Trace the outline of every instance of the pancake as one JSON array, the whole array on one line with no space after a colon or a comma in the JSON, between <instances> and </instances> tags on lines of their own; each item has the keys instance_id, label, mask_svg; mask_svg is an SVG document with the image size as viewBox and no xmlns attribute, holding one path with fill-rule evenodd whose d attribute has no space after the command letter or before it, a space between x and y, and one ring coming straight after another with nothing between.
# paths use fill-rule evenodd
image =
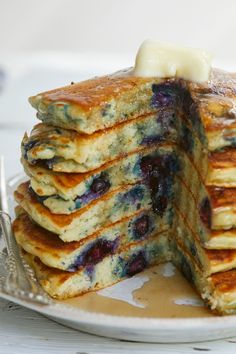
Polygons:
<instances>
[{"instance_id":1,"label":"pancake","mask_svg":"<svg viewBox=\"0 0 236 354\"><path fill-rule=\"evenodd\" d=\"M234 269L236 268L236 250L232 249L230 250L206 250L206 253L211 265L211 274L229 270Z\"/></svg>"},{"instance_id":2,"label":"pancake","mask_svg":"<svg viewBox=\"0 0 236 354\"><path fill-rule=\"evenodd\" d=\"M212 187L208 189L209 191L211 202L213 212L212 215L212 230L230 229L236 227L236 188Z\"/></svg>"},{"instance_id":3,"label":"pancake","mask_svg":"<svg viewBox=\"0 0 236 354\"><path fill-rule=\"evenodd\" d=\"M160 216L171 209L174 194L176 199L173 203L178 211L182 213L189 224L195 225L196 233L199 234L203 243L207 243L210 237L209 226L213 229L219 228L219 219L221 228L225 229L229 228L229 220L231 220L231 227L234 227L234 213L228 207L229 200L225 188L225 197L219 207L215 200L216 198L215 189L207 190L198 180L194 181L194 175L192 174L192 184L195 185L197 195L196 197L190 189L180 177L176 176L176 188L173 182L173 178L169 174L164 176L165 180L163 182L161 175L156 176L156 182L151 178L155 188L148 184L139 184L128 186L124 186L112 192L107 193L100 198L92 202L88 205L70 214L63 214L59 215L50 212L29 189L29 182L25 183L20 186L15 194L17 201L35 221L43 227L59 235L63 241L68 241L79 240L93 233L103 227L119 220L134 213L138 210L150 207L154 208ZM155 190L157 181L159 188ZM162 195L157 194L161 189ZM159 211L160 207L165 209ZM175 217L172 210L172 217ZM177 188L176 193L173 192Z\"/></svg>"},{"instance_id":4,"label":"pancake","mask_svg":"<svg viewBox=\"0 0 236 354\"><path fill-rule=\"evenodd\" d=\"M190 228L194 228L194 230L200 242L204 244L209 241L211 226L212 228L212 210L209 192L205 186L199 178L195 174L190 174L187 181L182 179L180 175L176 177L176 193L172 202L172 206L177 212L176 218L180 214L184 220L189 226Z\"/></svg>"},{"instance_id":5,"label":"pancake","mask_svg":"<svg viewBox=\"0 0 236 354\"><path fill-rule=\"evenodd\" d=\"M121 185L130 184L141 181L143 177L140 168L135 168L139 163L139 159L150 154L156 154L156 147L146 148L140 151L131 153L127 156L107 163L98 169L85 173L71 173L55 172L44 167L39 164L30 165L23 157L21 161L24 167L25 172L30 178L30 183L32 188L38 196L51 196L56 195L66 200L73 200L78 197L82 197L88 194L92 190L91 187L96 181L100 182L102 178L107 181L107 186L106 191L115 189ZM172 152L172 147L166 146L166 149L170 149ZM161 147L159 151L161 154Z\"/></svg>"},{"instance_id":6,"label":"pancake","mask_svg":"<svg viewBox=\"0 0 236 354\"><path fill-rule=\"evenodd\" d=\"M93 267L89 266L83 268L75 272L68 272L46 266L40 261L38 257L33 256L29 253L23 252L25 258L35 271L37 279L45 291L52 297L58 299L64 299L80 295L89 291L99 290L100 289L111 285L123 279L131 276L139 272L148 267L162 262L168 258L168 249L167 238L165 234L162 234L157 237L150 240L149 241L145 240L124 249L121 253L117 253L106 257L100 262L94 265Z\"/></svg>"},{"instance_id":7,"label":"pancake","mask_svg":"<svg viewBox=\"0 0 236 354\"><path fill-rule=\"evenodd\" d=\"M45 122L59 127L76 130L81 133L91 134L96 131L105 129L123 121L148 113L156 111L157 107L153 101L153 84L161 83L161 79L153 79L130 76L131 70L125 70L114 74L88 80L57 89L41 93L35 96L30 97L29 101L33 107L37 109L38 113L38 118Z\"/></svg>"},{"instance_id":8,"label":"pancake","mask_svg":"<svg viewBox=\"0 0 236 354\"><path fill-rule=\"evenodd\" d=\"M199 241L208 249L236 249L236 228L227 229L228 222L227 213L227 203L230 203L227 194L230 193L227 189L223 189L223 196L220 200L215 200L219 191L213 189L207 196L210 202L206 203L207 199L204 198L204 189L199 199L195 199L193 193L189 193L189 189L182 183L181 193L179 194L178 203L174 202L174 207L178 217L176 217L175 222L178 222L174 228L176 230L181 229L179 217L183 218L185 223ZM212 230L216 225L216 221L220 219L223 225L223 229ZM235 214L230 212L234 207L231 203L229 210L229 216ZM221 205L222 209L217 206Z\"/></svg>"},{"instance_id":9,"label":"pancake","mask_svg":"<svg viewBox=\"0 0 236 354\"><path fill-rule=\"evenodd\" d=\"M208 282L213 290L214 291L209 291L210 295L210 300L212 304L212 308L214 308L221 314L235 314L236 304L236 270L232 270L230 271L217 273L208 278Z\"/></svg>"},{"instance_id":10,"label":"pancake","mask_svg":"<svg viewBox=\"0 0 236 354\"><path fill-rule=\"evenodd\" d=\"M197 291L204 301L207 306L211 308L212 311L220 315L232 314L235 313L236 307L236 270L234 269L228 271L222 272L218 272L208 276L198 268L196 264L179 244L173 241L174 242L170 242L170 249L172 253L172 261L186 278L189 282L193 284Z\"/></svg>"},{"instance_id":11,"label":"pancake","mask_svg":"<svg viewBox=\"0 0 236 354\"><path fill-rule=\"evenodd\" d=\"M97 201L92 202L89 206L69 215L64 215L52 214L48 209L38 202L35 196L29 190L29 182L25 182L20 185L15 193L15 199L19 204L30 216L34 221L46 229L59 235L62 240L66 242L74 241L78 241L111 224L125 217L130 216L140 210L151 208L156 208L155 212L162 218L167 212L170 224L172 216L168 202L170 196L166 195L166 204L159 210L159 204L157 198L157 205L154 204L147 185L141 184L137 184L133 186L126 186L114 192L109 193L101 198ZM166 192L172 194L172 189Z\"/></svg>"},{"instance_id":12,"label":"pancake","mask_svg":"<svg viewBox=\"0 0 236 354\"><path fill-rule=\"evenodd\" d=\"M206 187L201 182L197 183L193 174L191 176L191 183L188 185L186 181L182 180L181 176L177 175L176 178L177 179L176 184L178 185L180 179L181 181L179 189L177 187L178 195L174 195L173 206L181 213L188 224L194 226L195 231L199 236L204 245L211 241L210 240L212 231L214 235L214 230L219 230L219 243L220 241L220 233L226 237L227 233L224 234L224 230L232 229L236 227L236 219L235 215L236 205L236 191L234 188L214 187ZM194 185L196 189L194 194Z\"/></svg>"},{"instance_id":13,"label":"pancake","mask_svg":"<svg viewBox=\"0 0 236 354\"><path fill-rule=\"evenodd\" d=\"M21 211L20 215L13 221L13 231L18 244L27 252L39 258L41 262L48 266L68 271L74 271L89 265L93 266L99 262L108 255L121 252L124 247L148 238L149 239L166 230L169 226L167 220L158 218L158 216L150 210L144 210L129 217L123 219L105 228L100 230L89 237L77 242L64 242L55 234L44 229L32 221L26 213Z\"/></svg>"},{"instance_id":14,"label":"pancake","mask_svg":"<svg viewBox=\"0 0 236 354\"><path fill-rule=\"evenodd\" d=\"M98 290L102 288L113 284L125 278L133 275L152 265L163 262L166 260L172 260L188 280L192 282L203 299L212 310L219 314L226 314L234 311L236 304L235 300L236 290L236 271L234 270L218 273L207 276L198 268L181 246L172 239L170 245L170 249L168 246L168 238L167 234L160 234L159 236L149 241L142 241L138 244L134 244L123 251L123 252L105 257L103 260L92 267L85 267L75 272L68 272L46 266L37 257L23 251L23 254L28 263L32 266L36 273L37 278L41 285L48 294L54 298L63 299L76 296L89 291Z\"/></svg>"},{"instance_id":15,"label":"pancake","mask_svg":"<svg viewBox=\"0 0 236 354\"><path fill-rule=\"evenodd\" d=\"M210 249L236 249L236 228L232 228L228 230L215 230L211 232L211 235L209 240L205 243L205 247L209 248Z\"/></svg>"},{"instance_id":16,"label":"pancake","mask_svg":"<svg viewBox=\"0 0 236 354\"><path fill-rule=\"evenodd\" d=\"M236 267L236 249L223 249L213 250L205 249L203 245L199 242L199 237L190 226L186 223L181 214L177 212L176 222L173 228L173 236L178 244L182 247L192 260L205 275L210 275L217 272L225 271L230 270Z\"/></svg>"},{"instance_id":17,"label":"pancake","mask_svg":"<svg viewBox=\"0 0 236 354\"><path fill-rule=\"evenodd\" d=\"M127 184L132 184L142 180L143 176L140 166L142 159L148 157L162 156L165 154L173 154L174 158L179 155L178 161L179 160L183 166L183 173L188 173L188 166L192 165L196 169L197 161L203 157L200 146L196 144L194 156L185 153L182 149L170 144L158 144L158 146L147 148L128 154L127 156L107 163L101 167L92 171L85 173L71 173L55 172L46 168L39 164L31 165L23 158L21 160L26 173L30 178L31 186L37 195L42 196L52 196L57 195L66 200L73 199L84 196L91 192L91 186L94 182L94 180L103 178L104 175L110 186L107 190L111 191L119 186ZM197 171L203 180L205 180L207 175L206 160L207 156L200 167L198 163L198 169Z\"/></svg>"},{"instance_id":18,"label":"pancake","mask_svg":"<svg viewBox=\"0 0 236 354\"><path fill-rule=\"evenodd\" d=\"M201 241L201 237L196 233L194 231L186 221L181 213L176 209L176 217L174 222L172 231L170 231L171 238L175 239L177 243L181 245L198 266L200 270L201 269L210 274L213 272L209 258L207 256L206 251L203 247ZM174 242L174 240L171 241Z\"/></svg>"},{"instance_id":19,"label":"pancake","mask_svg":"<svg viewBox=\"0 0 236 354\"><path fill-rule=\"evenodd\" d=\"M205 130L208 140L208 150L213 151L228 147L236 147L236 121L235 112L236 94L231 97L223 95L220 93L217 94L213 92L207 94L198 96L198 109L204 125ZM220 91L220 83L218 89Z\"/></svg>"},{"instance_id":20,"label":"pancake","mask_svg":"<svg viewBox=\"0 0 236 354\"><path fill-rule=\"evenodd\" d=\"M236 149L228 148L221 151L214 152L209 155L209 170L207 180L207 185L212 185L230 187L236 187Z\"/></svg>"},{"instance_id":21,"label":"pancake","mask_svg":"<svg viewBox=\"0 0 236 354\"><path fill-rule=\"evenodd\" d=\"M50 169L54 171L67 172L86 172L98 168L111 160L125 156L129 153L145 147L154 145L168 138L169 142L177 140L177 134L176 125L181 124L174 110L170 110L163 113L141 116L133 120L115 126L115 127L87 136L72 131L51 126L44 124L39 124L34 127L29 137L25 135L22 142L22 155L31 165L41 161Z\"/></svg>"},{"instance_id":22,"label":"pancake","mask_svg":"<svg viewBox=\"0 0 236 354\"><path fill-rule=\"evenodd\" d=\"M147 237L151 233L158 232L169 229L168 219L162 218L158 218L156 214L149 210L144 210L132 216L122 220L106 228L79 242L64 243L54 234L43 229L31 221L27 215L23 213L16 220L13 225L14 233L18 243L28 252L40 258L42 262L47 265L61 269L68 270L74 269L73 263L83 251L83 249L88 249L90 244L94 245L94 242L101 239L114 242L118 248L117 236L122 235L122 238L118 241L121 246L136 241L133 226L137 227L137 220L142 222L144 215L148 222L149 229L143 236ZM184 246L194 258L200 268L207 270L209 274L221 270L227 270L236 265L236 250L216 251L207 251L203 249L198 237L185 221L180 213L176 211L176 224L173 228L175 230L175 236ZM207 255L211 255L210 262Z\"/></svg>"},{"instance_id":23,"label":"pancake","mask_svg":"<svg viewBox=\"0 0 236 354\"><path fill-rule=\"evenodd\" d=\"M113 191L122 186L129 184L134 184L140 182L145 179L145 172L142 165L148 160L150 164L167 164L173 172L179 168L174 146L167 145L158 149L150 148L137 153L131 154L125 158L106 164L103 168L84 174L77 174L55 173L39 166L32 166L25 162L24 163L26 170L31 177L30 184L32 188L39 197L38 200L43 204L50 209L51 212L55 212L54 206L56 203L57 213L60 203L60 213L70 213L83 207L92 201L99 198L109 192Z\"/></svg>"},{"instance_id":24,"label":"pancake","mask_svg":"<svg viewBox=\"0 0 236 354\"><path fill-rule=\"evenodd\" d=\"M178 163L181 168L184 181L189 184L189 176L191 176L191 190L195 196L198 193L199 183L206 178L206 162L204 158L205 154L201 159L201 151L199 151L199 157L196 149L195 154L195 158L182 153L181 149L177 149L174 145L162 145L158 147L148 148L142 151L131 154L126 157L111 162L99 169L89 173L83 174L78 174L56 173L39 166L33 166L29 164L23 159L24 166L26 171L31 178L31 186L38 196L42 196L46 198L39 198L39 200L53 212L59 212L57 206L57 211L54 210L54 205L60 204L61 208L61 213L69 213L86 205L93 200L110 191L114 190L123 185L127 184L140 182L145 176L140 165L144 159L149 157L154 158L160 156L168 155L172 153L175 160L178 155ZM232 182L224 178L222 183L218 184L227 186ZM93 190L96 186L97 182L101 188L99 192ZM207 177L207 184L212 185ZM223 215L223 209L221 208L221 213L217 215ZM201 160L201 167L197 162ZM228 188L233 194L233 189ZM220 223L217 228L221 227ZM51 198L46 197L52 195ZM212 171L210 170L208 176ZM197 179L200 179L198 183Z\"/></svg>"},{"instance_id":25,"label":"pancake","mask_svg":"<svg viewBox=\"0 0 236 354\"><path fill-rule=\"evenodd\" d=\"M33 167L33 172L39 182L35 182L31 179L31 186L35 193L38 201L49 209L52 213L69 214L84 207L93 201L110 192L124 185L128 182L137 183L142 181L147 184L151 174L156 174L157 183L161 183L164 174L166 179L170 179L170 175L180 174L185 182L191 185L191 190L196 198L199 193L201 181L201 175L206 173L202 168L201 172L197 170L192 156L189 156L180 149L176 149L176 146L164 145L156 149L149 150L149 154L139 153L120 160L101 172L92 174L85 175L83 180L81 174L54 174L50 175L50 172L37 167ZM68 191L68 195L61 197L61 194L54 194L51 196L43 195L50 189L55 191L55 186L60 188L61 184L64 192ZM75 190L81 188L85 194L75 196L74 199L70 199L71 190L70 186L75 184ZM101 189L96 192L94 190L97 185ZM189 183L189 176L191 176L191 183ZM46 184L45 193L44 190L44 184ZM43 181L48 182L52 184L47 184ZM32 171L30 166L30 172Z\"/></svg>"}]
</instances>

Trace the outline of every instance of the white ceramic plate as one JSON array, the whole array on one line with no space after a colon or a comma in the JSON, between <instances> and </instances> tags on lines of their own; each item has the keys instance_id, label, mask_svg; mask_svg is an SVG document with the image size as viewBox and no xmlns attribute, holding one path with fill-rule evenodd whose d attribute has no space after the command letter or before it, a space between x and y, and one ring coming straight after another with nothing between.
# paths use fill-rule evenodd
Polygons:
<instances>
[{"instance_id":1,"label":"white ceramic plate","mask_svg":"<svg viewBox=\"0 0 236 354\"><path fill-rule=\"evenodd\" d=\"M136 318L117 316L112 316L87 312L56 304L47 306L41 306L25 302L15 298L0 294L1 297L38 312L64 325L86 332L102 336L126 340L145 342L170 343L207 341L236 336L236 316L192 319L154 319Z\"/></svg>"}]
</instances>

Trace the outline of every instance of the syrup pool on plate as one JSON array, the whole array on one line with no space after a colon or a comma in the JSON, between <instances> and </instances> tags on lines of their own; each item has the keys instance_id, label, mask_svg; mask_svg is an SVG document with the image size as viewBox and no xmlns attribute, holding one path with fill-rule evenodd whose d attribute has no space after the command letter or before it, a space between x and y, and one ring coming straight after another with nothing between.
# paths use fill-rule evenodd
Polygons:
<instances>
[{"instance_id":1,"label":"syrup pool on plate","mask_svg":"<svg viewBox=\"0 0 236 354\"><path fill-rule=\"evenodd\" d=\"M60 302L86 311L107 314L117 316L165 318L179 318L208 317L214 316L205 306L190 284L186 281L177 269L170 263L166 263L151 268L131 278L118 283L111 287L96 292L92 292L78 297L66 300Z\"/></svg>"}]
</instances>

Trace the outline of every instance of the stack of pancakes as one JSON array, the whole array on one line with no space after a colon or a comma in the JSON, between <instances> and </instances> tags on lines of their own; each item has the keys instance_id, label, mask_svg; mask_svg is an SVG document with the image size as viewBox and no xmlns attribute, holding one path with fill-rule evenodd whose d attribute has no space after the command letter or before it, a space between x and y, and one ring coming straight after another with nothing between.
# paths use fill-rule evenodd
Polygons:
<instances>
[{"instance_id":1,"label":"stack of pancakes","mask_svg":"<svg viewBox=\"0 0 236 354\"><path fill-rule=\"evenodd\" d=\"M22 142L22 163L30 181L20 185L15 193L17 204L17 217L13 224L15 237L22 249L25 257L35 270L37 278L47 293L55 298L63 299L108 286L135 274L152 265L171 260L194 285L201 296L211 308L219 313L233 313L236 309L236 214L236 130L235 117L236 75L213 69L209 81L202 84L176 79L164 79L135 77L130 70L60 88L31 97L30 102L37 111L37 116L42 122L34 127L29 137L25 135Z\"/></svg>"}]
</instances>

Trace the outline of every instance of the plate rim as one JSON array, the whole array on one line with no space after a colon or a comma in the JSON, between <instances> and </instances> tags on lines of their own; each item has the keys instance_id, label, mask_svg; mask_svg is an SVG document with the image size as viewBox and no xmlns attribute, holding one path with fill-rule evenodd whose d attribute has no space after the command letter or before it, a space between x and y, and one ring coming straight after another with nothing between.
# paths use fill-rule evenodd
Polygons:
<instances>
[{"instance_id":1,"label":"plate rim","mask_svg":"<svg viewBox=\"0 0 236 354\"><path fill-rule=\"evenodd\" d=\"M207 317L180 318L168 318L136 317L112 315L101 313L91 312L76 308L67 304L67 305L57 302L47 305L39 305L35 303L25 301L10 295L0 292L0 298L10 301L12 301L19 305L47 316L51 316L66 321L72 321L78 324L84 324L100 326L117 328L137 330L153 330L157 329L168 330L174 330L175 332L200 328L203 330L204 328L208 329L221 329L230 328L236 325L236 315Z\"/></svg>"}]
</instances>

